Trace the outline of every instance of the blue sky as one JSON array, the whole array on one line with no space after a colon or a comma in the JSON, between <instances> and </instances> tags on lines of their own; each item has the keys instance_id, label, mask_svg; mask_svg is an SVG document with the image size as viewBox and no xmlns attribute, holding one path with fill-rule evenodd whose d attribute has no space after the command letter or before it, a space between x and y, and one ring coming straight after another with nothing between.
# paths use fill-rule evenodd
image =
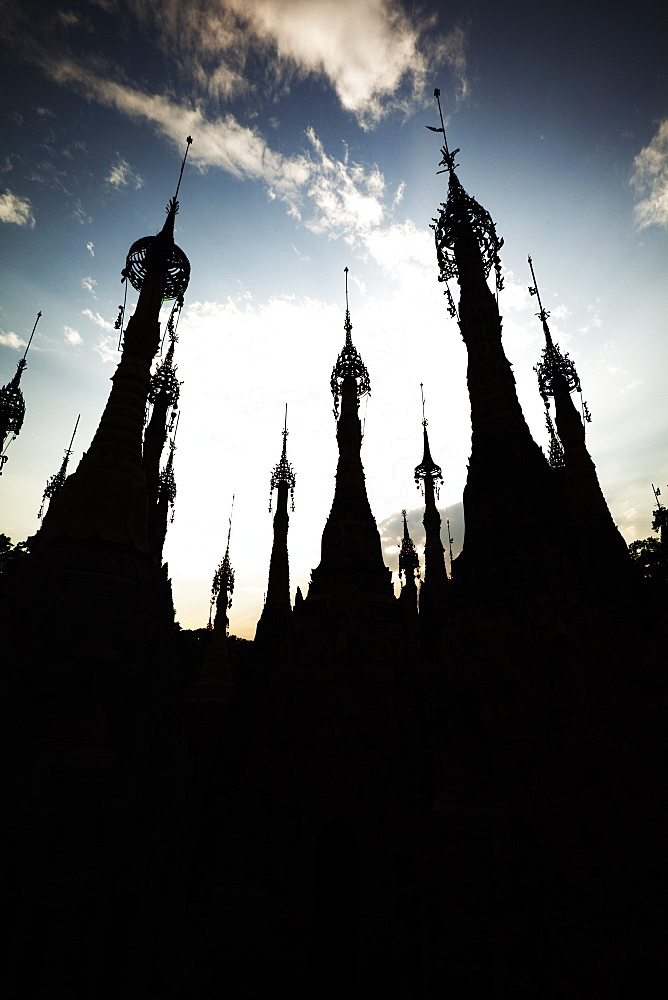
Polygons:
<instances>
[{"instance_id":1,"label":"blue sky","mask_svg":"<svg viewBox=\"0 0 668 1000\"><path fill-rule=\"evenodd\" d=\"M288 403L288 453L297 473L296 508L290 527L291 580L305 591L333 494L336 449L328 376L344 339L344 266L349 266L353 338L372 376L363 450L370 502L382 529L388 563L395 568L402 506L408 508L415 541L420 543L422 510L411 472L421 458L420 382L424 383L432 451L445 472L440 504L452 512L456 552L462 541L461 499L470 442L465 352L456 326L446 313L429 224L445 194L437 140L423 125L438 123L432 89L440 86L450 146L458 147L461 183L490 211L502 237L506 287L500 298L506 352L514 367L520 401L537 442L547 444L533 369L542 346L526 258L531 252L554 336L575 360L593 417L587 439L615 520L628 540L650 535L651 483L665 486L667 466L665 271L668 218L668 101L666 95L666 16L655 3L635 4L632 19L605 3L408 5L388 0L126 0L86 0L62 5L1 0L0 43L2 153L0 157L0 383L11 379L38 309L43 312L22 381L27 415L0 482L0 529L17 541L35 532L43 485L58 468L80 411L71 469L94 434L118 357L113 326L122 297L120 271L132 242L161 228L188 134L194 139L180 194L176 239L193 264L176 357L183 383L175 465L178 495L166 546L179 621L187 628L205 624L211 578L224 549L231 496L236 493L231 552L237 580L230 631L252 637L263 599L270 551L269 476L280 454L284 404Z\"/></svg>"}]
</instances>

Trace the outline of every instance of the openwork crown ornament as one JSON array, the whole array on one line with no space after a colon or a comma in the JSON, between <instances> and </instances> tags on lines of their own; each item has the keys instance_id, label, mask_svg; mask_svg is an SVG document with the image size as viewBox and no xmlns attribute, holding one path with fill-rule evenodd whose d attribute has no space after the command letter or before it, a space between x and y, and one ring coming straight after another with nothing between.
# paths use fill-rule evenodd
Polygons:
<instances>
[{"instance_id":1,"label":"openwork crown ornament","mask_svg":"<svg viewBox=\"0 0 668 1000\"><path fill-rule=\"evenodd\" d=\"M348 269L347 266L344 270L346 277L346 313L344 327L346 337L344 346L333 369L330 382L331 389L334 399L334 414L338 419L339 411L339 403L342 393L343 382L346 377L352 377L356 380L357 395L358 399L371 392L369 373L359 353L352 341L352 326L348 304L348 288L347 281Z\"/></svg>"},{"instance_id":2,"label":"openwork crown ornament","mask_svg":"<svg viewBox=\"0 0 668 1000\"><path fill-rule=\"evenodd\" d=\"M433 224L440 281L445 282L459 277L454 250L457 238L467 231L472 233L480 249L486 279L493 267L495 271L495 284L497 293L503 289L503 281L499 253L505 241L497 236L494 223L489 212L464 190L455 172L456 165L455 158L460 149L449 152L440 102L440 91L436 88L434 95L437 101L441 125L437 127L425 126L431 131L443 134L444 145L441 149L440 173L448 172L449 176L448 200L440 205L441 211L438 219L433 219ZM450 314L454 316L456 311L448 289L448 306Z\"/></svg>"},{"instance_id":3,"label":"openwork crown ornament","mask_svg":"<svg viewBox=\"0 0 668 1000\"><path fill-rule=\"evenodd\" d=\"M151 261L151 252L162 234L157 235L141 238L132 245L126 259L126 265L122 272L122 281L126 280L139 292L146 278ZM191 270L189 261L184 252L174 244L172 239L172 244L169 250L166 277L162 301L182 298L188 286ZM170 229L173 235L173 223L179 208L178 195L188 153L193 138L189 135L186 140L186 146L174 197L170 199L167 208L167 221L163 230Z\"/></svg>"},{"instance_id":4,"label":"openwork crown ornament","mask_svg":"<svg viewBox=\"0 0 668 1000\"><path fill-rule=\"evenodd\" d=\"M166 301L183 296L189 284L191 269L189 261L185 254L175 243L169 251L165 284L162 300ZM137 240L131 247L126 259L126 265L122 273L123 279L127 279L137 291L141 290L147 274L147 267L150 263L150 252L158 236L149 236Z\"/></svg>"},{"instance_id":5,"label":"openwork crown ornament","mask_svg":"<svg viewBox=\"0 0 668 1000\"><path fill-rule=\"evenodd\" d=\"M414 544L408 533L406 516L407 514L406 510L402 510L404 526L404 532L400 547L399 560L399 577L408 580L410 576L420 579L419 558Z\"/></svg>"}]
</instances>

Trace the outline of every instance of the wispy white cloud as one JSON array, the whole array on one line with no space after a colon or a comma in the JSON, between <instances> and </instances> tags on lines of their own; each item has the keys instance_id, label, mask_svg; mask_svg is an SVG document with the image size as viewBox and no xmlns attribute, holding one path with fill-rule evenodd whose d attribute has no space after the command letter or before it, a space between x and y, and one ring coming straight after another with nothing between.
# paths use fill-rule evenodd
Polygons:
<instances>
[{"instance_id":1,"label":"wispy white cloud","mask_svg":"<svg viewBox=\"0 0 668 1000\"><path fill-rule=\"evenodd\" d=\"M92 218L84 208L79 198L74 202L73 215L81 225L83 225L92 223Z\"/></svg>"},{"instance_id":2,"label":"wispy white cloud","mask_svg":"<svg viewBox=\"0 0 668 1000\"><path fill-rule=\"evenodd\" d=\"M131 166L127 160L117 154L117 159L112 165L108 174L105 180L107 184L118 189L124 187L131 187L137 190L143 186L143 178Z\"/></svg>"},{"instance_id":3,"label":"wispy white cloud","mask_svg":"<svg viewBox=\"0 0 668 1000\"><path fill-rule=\"evenodd\" d=\"M94 250L94 246L93 242L88 242L86 245L86 249L88 250L92 257L96 256L95 255Z\"/></svg>"},{"instance_id":4,"label":"wispy white cloud","mask_svg":"<svg viewBox=\"0 0 668 1000\"><path fill-rule=\"evenodd\" d=\"M131 13L199 91L200 95L226 99L256 89L259 64L263 67L262 87L277 94L288 89L292 78L310 77L328 82L343 108L354 114L365 129L374 126L391 108L407 109L422 101L438 66L447 65L452 73L457 100L467 96L469 89L466 61L467 30L460 25L447 33L440 29L437 16L415 6L409 9L397 0L289 0L199 0L198 4L175 0L130 0ZM253 79L247 70L253 64Z\"/></svg>"},{"instance_id":5,"label":"wispy white cloud","mask_svg":"<svg viewBox=\"0 0 668 1000\"><path fill-rule=\"evenodd\" d=\"M64 337L67 343L73 346L80 345L83 341L83 339L78 331L70 326L64 325L63 329L64 333Z\"/></svg>"},{"instance_id":6,"label":"wispy white cloud","mask_svg":"<svg viewBox=\"0 0 668 1000\"><path fill-rule=\"evenodd\" d=\"M653 225L668 227L668 118L665 118L660 124L656 133L648 145L641 150L634 159L634 167L631 182L640 197L635 207L636 221L640 229Z\"/></svg>"},{"instance_id":7,"label":"wispy white cloud","mask_svg":"<svg viewBox=\"0 0 668 1000\"><path fill-rule=\"evenodd\" d=\"M90 276L82 278L81 284L83 288L95 297L95 290L97 283L95 279Z\"/></svg>"},{"instance_id":8,"label":"wispy white cloud","mask_svg":"<svg viewBox=\"0 0 668 1000\"><path fill-rule=\"evenodd\" d=\"M17 350L26 346L27 342L11 331L8 332L0 331L0 344Z\"/></svg>"},{"instance_id":9,"label":"wispy white cloud","mask_svg":"<svg viewBox=\"0 0 668 1000\"><path fill-rule=\"evenodd\" d=\"M115 329L113 323L101 316L99 312L94 312L88 308L82 310L82 315L89 319L94 324L107 331L112 331Z\"/></svg>"},{"instance_id":10,"label":"wispy white cloud","mask_svg":"<svg viewBox=\"0 0 668 1000\"><path fill-rule=\"evenodd\" d=\"M33 229L35 225L35 217L30 199L18 196L7 189L0 194L0 222L9 223L21 226L26 226Z\"/></svg>"}]
</instances>

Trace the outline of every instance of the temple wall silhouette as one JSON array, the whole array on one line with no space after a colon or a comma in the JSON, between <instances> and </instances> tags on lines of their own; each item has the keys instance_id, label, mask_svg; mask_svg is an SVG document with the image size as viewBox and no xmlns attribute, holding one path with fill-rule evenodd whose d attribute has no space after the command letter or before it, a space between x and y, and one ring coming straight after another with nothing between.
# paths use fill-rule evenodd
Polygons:
<instances>
[{"instance_id":1,"label":"temple wall silhouette","mask_svg":"<svg viewBox=\"0 0 668 1000\"><path fill-rule=\"evenodd\" d=\"M176 322L191 268L173 238L176 196L160 234L133 243L122 275L140 292L136 310L123 329L123 351L100 426L79 465L56 489L29 552L1 575L2 714L4 906L9 928L2 974L6 996L88 998L301 998L368 997L621 998L649 995L649 982L668 981L666 829L666 588L659 580L649 601L609 514L570 394L580 388L574 367L553 342L541 304L546 343L538 378L554 437L548 458L530 437L502 344L502 321L489 278L500 284L500 246L491 216L461 186L440 119L448 194L435 225L437 269L468 350L473 450L464 497L467 536L447 576L436 498L442 471L432 459L426 421L416 430L417 478L424 485L427 564L422 575L405 519L401 555L402 595L395 598L365 486L358 402L370 389L370 375L353 340L346 282L345 340L331 377L339 454L334 495L308 591L289 604L289 495L296 485L285 442L270 482L277 495L266 601L253 644L227 636L234 581L229 544L213 580L211 628L195 634L176 629L169 574L162 555L174 482ZM150 375L160 340L158 313L163 300L174 300L167 356ZM514 538L501 559L495 535L499 521Z\"/></svg>"}]
</instances>

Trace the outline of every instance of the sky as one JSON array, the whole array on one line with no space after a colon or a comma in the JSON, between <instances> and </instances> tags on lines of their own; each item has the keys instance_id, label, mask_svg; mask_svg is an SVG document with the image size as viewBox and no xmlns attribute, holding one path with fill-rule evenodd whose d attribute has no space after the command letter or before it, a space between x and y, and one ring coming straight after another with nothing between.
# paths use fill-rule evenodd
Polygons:
<instances>
[{"instance_id":1,"label":"sky","mask_svg":"<svg viewBox=\"0 0 668 1000\"><path fill-rule=\"evenodd\" d=\"M586 438L614 519L627 541L651 535L652 482L668 496L666 284L668 189L667 15L663 3L640 0L626 13L608 2L517 3L350 0L82 0L70 3L0 0L0 385L12 379L37 315L42 312L22 380L27 416L0 478L0 530L17 542L35 533L44 485L58 469L80 412L70 472L95 434L119 357L114 323L124 293L119 276L132 242L160 230L177 181L187 134L193 138L180 192L175 238L193 266L175 348L182 401L175 456L176 508L165 546L178 620L184 628L201 628L208 619L211 579L225 549L233 494L230 554L236 577L229 632L251 639L263 604L272 538L268 480L281 452L284 406L288 406L288 451L297 479L289 536L291 588L306 591L333 496L337 453L329 378L344 339L346 265L354 342L369 370L372 394L360 404L365 431L362 454L371 506L380 528L386 562L396 571L402 507L421 554L423 506L412 473L422 457L422 382L433 457L444 470L439 506L450 521L455 556L465 536L461 501L471 445L465 351L438 281L431 223L447 193L440 160L434 88L439 86L450 149L460 147L458 174L465 188L491 213L504 244L503 338L523 410L537 443L548 446L534 368L543 346L527 262L530 253L555 340L575 361L592 417ZM499 546L513 548L500 519Z\"/></svg>"}]
</instances>

